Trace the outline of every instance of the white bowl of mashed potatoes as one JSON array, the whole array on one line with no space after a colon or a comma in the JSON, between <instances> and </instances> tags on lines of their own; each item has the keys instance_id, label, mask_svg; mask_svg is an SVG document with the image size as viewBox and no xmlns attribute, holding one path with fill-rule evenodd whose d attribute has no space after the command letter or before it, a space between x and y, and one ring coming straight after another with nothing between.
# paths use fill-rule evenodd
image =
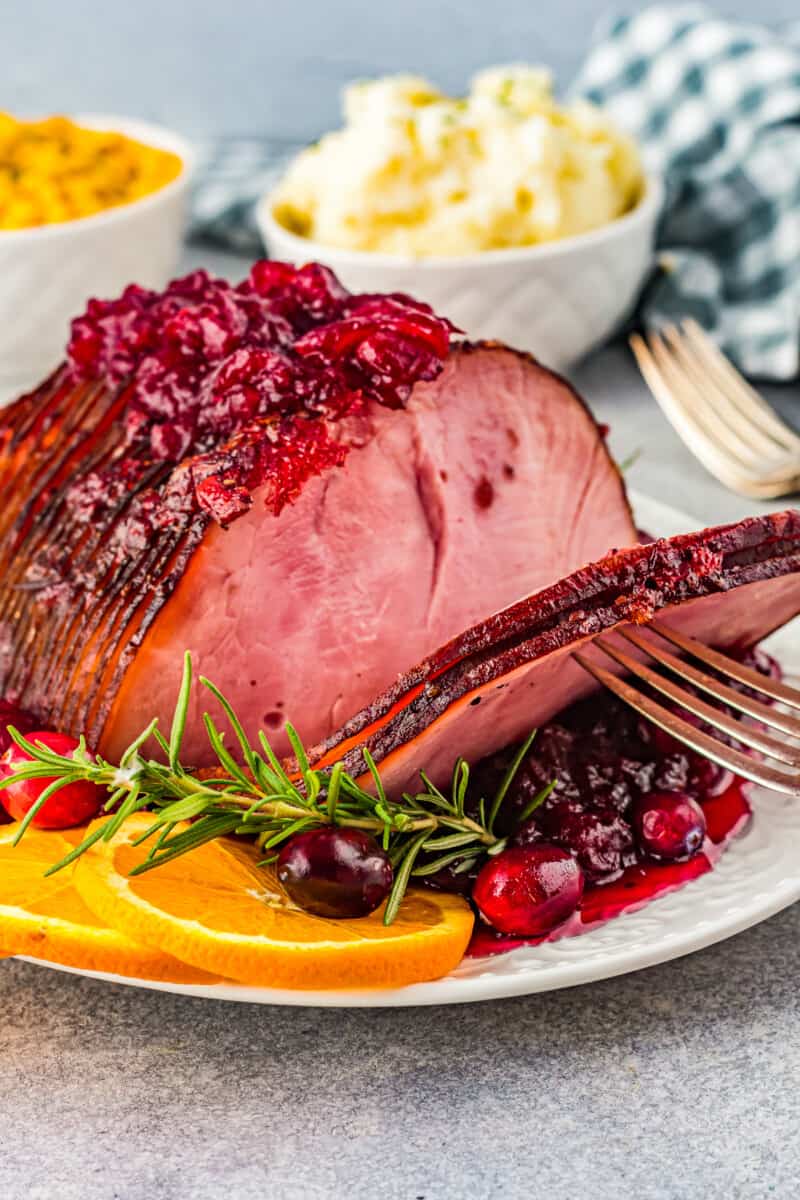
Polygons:
<instances>
[{"instance_id":1,"label":"white bowl of mashed potatoes","mask_svg":"<svg viewBox=\"0 0 800 1200\"><path fill-rule=\"evenodd\" d=\"M549 73L529 66L505 66L479 72L464 99L448 98L421 77L397 76L349 85L344 94L345 125L296 157L278 186L258 206L259 225L270 255L293 262L322 261L354 291L405 291L431 304L473 338L495 338L532 352L554 367L566 367L607 337L630 311L652 264L654 235L661 202L661 185L644 173L636 145L597 108L580 100L563 107L554 100Z\"/></svg>"}]
</instances>

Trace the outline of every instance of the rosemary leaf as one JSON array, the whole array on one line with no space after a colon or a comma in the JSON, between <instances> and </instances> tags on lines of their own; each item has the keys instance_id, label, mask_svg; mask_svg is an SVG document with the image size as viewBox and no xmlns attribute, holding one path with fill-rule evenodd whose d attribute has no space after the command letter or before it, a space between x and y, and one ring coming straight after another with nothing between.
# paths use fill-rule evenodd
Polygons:
<instances>
[{"instance_id":1,"label":"rosemary leaf","mask_svg":"<svg viewBox=\"0 0 800 1200\"><path fill-rule=\"evenodd\" d=\"M309 828L313 828L319 824L312 816L306 816L280 828L277 832L263 840L260 837L258 842L260 849L265 850L273 849L297 833Z\"/></svg>"},{"instance_id":2,"label":"rosemary leaf","mask_svg":"<svg viewBox=\"0 0 800 1200\"><path fill-rule=\"evenodd\" d=\"M553 779L550 783L545 786L523 809L519 816L518 821L520 824L527 819L541 806L551 793L557 784L557 779Z\"/></svg>"},{"instance_id":3,"label":"rosemary leaf","mask_svg":"<svg viewBox=\"0 0 800 1200\"><path fill-rule=\"evenodd\" d=\"M508 839L500 839L485 849L487 856L491 857L495 856L501 852L506 848Z\"/></svg>"},{"instance_id":4,"label":"rosemary leaf","mask_svg":"<svg viewBox=\"0 0 800 1200\"><path fill-rule=\"evenodd\" d=\"M26 813L13 840L13 845L17 846L31 823L48 799L58 791L75 781L71 776L66 775L60 778L55 778L41 793L31 807Z\"/></svg>"},{"instance_id":5,"label":"rosemary leaf","mask_svg":"<svg viewBox=\"0 0 800 1200\"><path fill-rule=\"evenodd\" d=\"M464 807L469 781L469 777L470 771L469 766L463 758L459 757L456 763L453 774L452 792L457 815L460 817L464 817Z\"/></svg>"},{"instance_id":6,"label":"rosemary leaf","mask_svg":"<svg viewBox=\"0 0 800 1200\"><path fill-rule=\"evenodd\" d=\"M452 802L448 800L438 788L432 783L427 775L424 771L420 770L419 774L421 779L427 790L423 795L435 797L444 802L448 807L453 808Z\"/></svg>"},{"instance_id":7,"label":"rosemary leaf","mask_svg":"<svg viewBox=\"0 0 800 1200\"><path fill-rule=\"evenodd\" d=\"M143 844L162 828L164 823L160 815L144 832L131 841L131 846L138 847Z\"/></svg>"},{"instance_id":8,"label":"rosemary leaf","mask_svg":"<svg viewBox=\"0 0 800 1200\"><path fill-rule=\"evenodd\" d=\"M133 788L122 801L117 811L103 827L103 840L108 841L115 835L130 815L146 805L148 797L141 795L138 785L134 784ZM118 789L118 792L112 793L112 799L116 795L124 789Z\"/></svg>"},{"instance_id":9,"label":"rosemary leaf","mask_svg":"<svg viewBox=\"0 0 800 1200\"><path fill-rule=\"evenodd\" d=\"M148 851L147 860L153 860L157 853L165 844L170 837L175 827L175 823L162 814L162 820L161 831L153 844ZM175 840L181 840L180 833Z\"/></svg>"},{"instance_id":10,"label":"rosemary leaf","mask_svg":"<svg viewBox=\"0 0 800 1200\"><path fill-rule=\"evenodd\" d=\"M210 714L204 712L203 720L209 740L214 751L221 764L229 774L247 790L251 789L253 780L250 780L224 745L222 733L216 727Z\"/></svg>"},{"instance_id":11,"label":"rosemary leaf","mask_svg":"<svg viewBox=\"0 0 800 1200\"><path fill-rule=\"evenodd\" d=\"M385 926L390 925L395 917L407 888L414 863L426 840L428 835L426 831L413 838L404 855L395 874L393 883L385 909L383 921Z\"/></svg>"},{"instance_id":12,"label":"rosemary leaf","mask_svg":"<svg viewBox=\"0 0 800 1200\"><path fill-rule=\"evenodd\" d=\"M230 833L235 829L238 818L236 814L227 814L222 818L204 818L196 823L192 828L194 832L193 837L188 845L181 845L176 849L167 844L157 858L149 858L135 867L130 872L130 876L137 876L167 863L184 854L190 849L194 849L208 842Z\"/></svg>"},{"instance_id":13,"label":"rosemary leaf","mask_svg":"<svg viewBox=\"0 0 800 1200\"><path fill-rule=\"evenodd\" d=\"M124 771L127 767L133 763L137 756L140 749L153 734L158 724L158 718L154 718L150 723L134 740L124 752L120 759L120 769Z\"/></svg>"},{"instance_id":14,"label":"rosemary leaf","mask_svg":"<svg viewBox=\"0 0 800 1200\"><path fill-rule=\"evenodd\" d=\"M310 773L310 766L305 749L294 727L287 721L285 728L286 733L291 745L298 763L301 772L304 777Z\"/></svg>"},{"instance_id":15,"label":"rosemary leaf","mask_svg":"<svg viewBox=\"0 0 800 1200\"><path fill-rule=\"evenodd\" d=\"M163 736L157 727L153 728L152 736L166 757L169 758L170 750L169 744Z\"/></svg>"},{"instance_id":16,"label":"rosemary leaf","mask_svg":"<svg viewBox=\"0 0 800 1200\"><path fill-rule=\"evenodd\" d=\"M242 750L245 763L254 774L253 765L254 752L244 731L243 727L230 703L216 686L203 675L199 681L215 698L223 709L229 721Z\"/></svg>"},{"instance_id":17,"label":"rosemary leaf","mask_svg":"<svg viewBox=\"0 0 800 1200\"><path fill-rule=\"evenodd\" d=\"M413 878L420 877L426 877L437 873L445 868L461 861L463 857L463 851L456 851L451 853L445 854L419 867L415 867L411 873Z\"/></svg>"},{"instance_id":18,"label":"rosemary leaf","mask_svg":"<svg viewBox=\"0 0 800 1200\"><path fill-rule=\"evenodd\" d=\"M449 815L453 813L453 806L449 801L437 794L425 792L412 795L404 792L403 799L407 806L415 805L418 811L425 811L426 808L435 808Z\"/></svg>"},{"instance_id":19,"label":"rosemary leaf","mask_svg":"<svg viewBox=\"0 0 800 1200\"><path fill-rule=\"evenodd\" d=\"M45 871L45 877L51 876L69 865L80 857L98 841L102 839L105 829L105 824L96 826L80 844L75 847L64 857Z\"/></svg>"},{"instance_id":20,"label":"rosemary leaf","mask_svg":"<svg viewBox=\"0 0 800 1200\"><path fill-rule=\"evenodd\" d=\"M208 807L208 796L200 794L195 796L191 796L175 801L161 812L162 818L174 824L185 821L189 821L205 813Z\"/></svg>"},{"instance_id":21,"label":"rosemary leaf","mask_svg":"<svg viewBox=\"0 0 800 1200\"><path fill-rule=\"evenodd\" d=\"M472 831L440 837L433 837L429 838L426 844L426 850L434 850L438 849L443 850L465 846L476 841L477 834Z\"/></svg>"},{"instance_id":22,"label":"rosemary leaf","mask_svg":"<svg viewBox=\"0 0 800 1200\"><path fill-rule=\"evenodd\" d=\"M169 764L172 771L176 773L183 773L180 761L180 753L184 736L191 694L192 674L192 663L190 654L187 650L184 655L182 680L172 722L169 743Z\"/></svg>"},{"instance_id":23,"label":"rosemary leaf","mask_svg":"<svg viewBox=\"0 0 800 1200\"><path fill-rule=\"evenodd\" d=\"M304 781L306 793L306 801L308 806L312 808L317 805L319 795L322 789L322 778L318 772L313 772L309 770L304 777Z\"/></svg>"},{"instance_id":24,"label":"rosemary leaf","mask_svg":"<svg viewBox=\"0 0 800 1200\"><path fill-rule=\"evenodd\" d=\"M487 824L489 831L493 832L497 815L511 784L517 773L522 762L526 756L536 735L537 730L535 728L519 747L507 769L493 800L489 813Z\"/></svg>"},{"instance_id":25,"label":"rosemary leaf","mask_svg":"<svg viewBox=\"0 0 800 1200\"><path fill-rule=\"evenodd\" d=\"M453 873L457 875L467 873L472 870L478 861L477 856L465 859L453 867Z\"/></svg>"},{"instance_id":26,"label":"rosemary leaf","mask_svg":"<svg viewBox=\"0 0 800 1200\"><path fill-rule=\"evenodd\" d=\"M39 778L52 778L56 770L63 774L67 772L61 764L49 764L31 763L19 768L13 774L0 779L0 789L8 787L13 783ZM82 774L74 774L75 779L83 778Z\"/></svg>"},{"instance_id":27,"label":"rosemary leaf","mask_svg":"<svg viewBox=\"0 0 800 1200\"><path fill-rule=\"evenodd\" d=\"M460 831L464 829L466 821L465 817L461 819L453 817L437 817L438 824L443 828L448 828ZM483 826L476 822L475 824L482 830ZM469 827L472 828L472 822Z\"/></svg>"},{"instance_id":28,"label":"rosemary leaf","mask_svg":"<svg viewBox=\"0 0 800 1200\"><path fill-rule=\"evenodd\" d=\"M376 765L369 749L365 745L362 749L362 756L367 765L375 787L378 798L382 806L386 806L387 798L384 786Z\"/></svg>"},{"instance_id":29,"label":"rosemary leaf","mask_svg":"<svg viewBox=\"0 0 800 1200\"><path fill-rule=\"evenodd\" d=\"M328 783L326 804L329 823L335 823L336 818L337 806L340 794L343 765L341 762L337 762L334 766Z\"/></svg>"},{"instance_id":30,"label":"rosemary leaf","mask_svg":"<svg viewBox=\"0 0 800 1200\"><path fill-rule=\"evenodd\" d=\"M259 731L258 738L268 762L274 773L278 782L278 786L282 785L299 801L303 800L301 794L292 782L280 763L263 731Z\"/></svg>"}]
</instances>

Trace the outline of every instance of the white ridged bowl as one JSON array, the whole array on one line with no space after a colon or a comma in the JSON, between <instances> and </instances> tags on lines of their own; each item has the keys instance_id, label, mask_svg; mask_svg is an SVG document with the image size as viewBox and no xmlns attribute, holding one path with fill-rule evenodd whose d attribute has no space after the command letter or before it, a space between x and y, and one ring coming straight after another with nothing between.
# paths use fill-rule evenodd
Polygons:
<instances>
[{"instance_id":1,"label":"white ridged bowl","mask_svg":"<svg viewBox=\"0 0 800 1200\"><path fill-rule=\"evenodd\" d=\"M330 266L348 288L357 292L402 291L422 300L450 319L470 337L496 339L533 354L557 370L571 365L608 337L632 309L653 262L655 232L663 196L660 181L649 176L642 199L630 213L594 231L545 244L452 257L411 258L331 247L291 233L273 216L271 196L263 197L257 211L259 227L270 257L298 264L314 260Z\"/></svg>"},{"instance_id":2,"label":"white ridged bowl","mask_svg":"<svg viewBox=\"0 0 800 1200\"><path fill-rule=\"evenodd\" d=\"M155 192L134 201L85 218L22 230L0 231L0 404L38 384L63 357L71 319L82 312L89 297L116 297L130 281L160 290L174 273L179 259L186 216L186 202L193 157L189 144L168 130L142 121L114 116L80 115L74 119L85 127L113 130L177 154L184 165L178 177Z\"/></svg>"}]
</instances>

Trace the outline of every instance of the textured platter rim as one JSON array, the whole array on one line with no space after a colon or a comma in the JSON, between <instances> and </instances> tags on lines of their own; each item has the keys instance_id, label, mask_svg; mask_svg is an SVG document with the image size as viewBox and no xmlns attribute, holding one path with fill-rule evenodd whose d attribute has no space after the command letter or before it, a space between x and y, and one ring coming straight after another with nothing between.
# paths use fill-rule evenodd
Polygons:
<instances>
[{"instance_id":1,"label":"textured platter rim","mask_svg":"<svg viewBox=\"0 0 800 1200\"><path fill-rule=\"evenodd\" d=\"M264 1005L343 1008L412 1007L473 1003L531 995L593 983L656 966L702 950L748 929L775 915L800 899L800 879L787 881L787 887L760 898L766 902L755 907L744 906L735 919L724 924L712 925L693 936L678 934L654 943L650 954L636 950L578 964L551 967L547 972L520 972L512 976L496 976L488 966L480 978L461 978L454 974L429 983L411 985L403 988L371 991L309 991L252 987L237 984L193 985L145 980L56 964L26 956L16 956L20 961L69 974L126 986L204 999ZM488 964L527 953L525 948L480 961ZM708 875L684 885L681 891L695 893ZM590 932L579 936L582 940L592 936ZM626 914L613 920L623 920Z\"/></svg>"},{"instance_id":2,"label":"textured platter rim","mask_svg":"<svg viewBox=\"0 0 800 1200\"><path fill-rule=\"evenodd\" d=\"M715 870L633 912L625 913L593 931L540 946L523 948L489 958L465 960L449 977L397 989L367 991L307 991L253 987L231 983L193 985L144 980L70 967L23 956L21 960L67 973L132 987L229 1002L310 1007L406 1007L477 1002L538 993L595 982L660 964L715 944L769 918L800 898L800 825L800 805L794 814L787 799L755 788L751 794L757 818L745 834L730 847ZM663 537L698 527L696 521L670 506L634 492L632 499L640 526ZM791 673L800 674L800 618L771 639Z\"/></svg>"}]
</instances>

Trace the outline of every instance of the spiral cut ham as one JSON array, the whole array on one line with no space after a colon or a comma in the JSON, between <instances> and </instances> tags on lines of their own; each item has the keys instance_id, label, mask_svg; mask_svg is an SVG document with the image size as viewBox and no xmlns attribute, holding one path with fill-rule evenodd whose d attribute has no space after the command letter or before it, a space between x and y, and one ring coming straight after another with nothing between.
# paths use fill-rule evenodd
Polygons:
<instances>
[{"instance_id":1,"label":"spiral cut ham","mask_svg":"<svg viewBox=\"0 0 800 1200\"><path fill-rule=\"evenodd\" d=\"M65 369L0 415L0 691L34 713L42 725L85 735L109 757L118 755L155 715L167 729L184 653L229 696L251 735L264 727L280 753L289 749L282 727L289 717L309 744L326 738L408 667L475 622L617 546L630 545L636 538L623 484L595 421L567 384L527 357L496 345L453 346L437 379L415 384L406 407L393 409L370 402L346 421L347 458L308 479L301 493L276 514L256 488L249 508L226 528L192 507L158 528L146 523L148 497L164 490L174 466L137 451L128 485L120 468L113 473L115 491L95 507L91 482L125 454L123 431L129 387L75 382ZM186 761L202 766L209 760L200 695L192 699L184 746Z\"/></svg>"},{"instance_id":2,"label":"spiral cut ham","mask_svg":"<svg viewBox=\"0 0 800 1200\"><path fill-rule=\"evenodd\" d=\"M715 648L747 648L800 613L800 512L791 510L628 549L605 557L468 629L402 676L397 683L310 753L311 763L323 767L342 759L347 770L369 782L363 752L367 748L378 766L386 791L392 796L418 787L420 769L441 786L448 782L457 754L473 763L517 740L598 686L571 656L601 632L646 622L657 614L664 623ZM586 651L607 669L620 670L594 647Z\"/></svg>"}]
</instances>

